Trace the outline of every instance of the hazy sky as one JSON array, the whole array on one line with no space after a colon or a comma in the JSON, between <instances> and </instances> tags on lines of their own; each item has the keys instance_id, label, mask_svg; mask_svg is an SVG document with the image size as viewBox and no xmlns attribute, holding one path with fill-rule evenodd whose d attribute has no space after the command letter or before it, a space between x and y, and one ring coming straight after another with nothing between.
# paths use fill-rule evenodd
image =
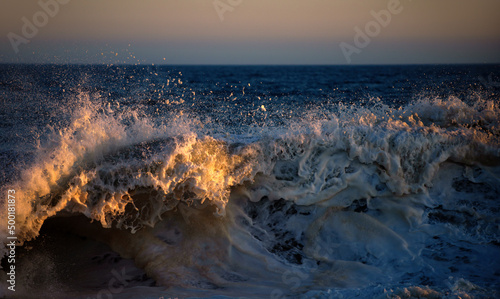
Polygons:
<instances>
[{"instance_id":1,"label":"hazy sky","mask_svg":"<svg viewBox=\"0 0 500 299\"><path fill-rule=\"evenodd\" d=\"M0 5L0 62L110 63L173 64L348 64L427 63L500 63L500 0L494 0L288 0L97 0L1 0Z\"/></svg>"}]
</instances>

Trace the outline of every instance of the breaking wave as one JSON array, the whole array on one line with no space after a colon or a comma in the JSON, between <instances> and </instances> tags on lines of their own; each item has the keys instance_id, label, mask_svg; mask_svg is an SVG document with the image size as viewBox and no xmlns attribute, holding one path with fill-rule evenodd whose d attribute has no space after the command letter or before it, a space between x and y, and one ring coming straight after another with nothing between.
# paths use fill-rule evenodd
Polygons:
<instances>
[{"instance_id":1,"label":"breaking wave","mask_svg":"<svg viewBox=\"0 0 500 299\"><path fill-rule=\"evenodd\" d=\"M47 219L75 217L79 215L100 223L99 233L83 227L77 232L104 241L123 257L130 258L160 285L178 288L189 286L207 290L220 287L260 285L255 294L267 294L267 286L279 297L286 289L306 294L311 286L361 286L381 281L434 270L438 275L447 276L451 270L437 271L441 264L428 261L438 248L438 237L449 236L443 242L458 244L451 235L479 244L499 244L500 238L498 227L500 164L500 109L495 102L479 101L472 105L455 98L442 99L422 99L400 107L390 107L377 100L366 106L338 104L328 111L310 111L304 119L288 122L286 126L253 128L238 134L211 132L193 115L172 115L154 120L143 112L85 99L72 115L70 124L51 133L47 142L39 147L34 161L21 172L19 180L3 189L16 189L18 237L22 243L35 239ZM407 289L394 292L438 293L442 291L409 285ZM282 274L292 271L296 280L285 279ZM2 240L6 240L7 226L1 225ZM185 236L182 243L174 230ZM259 273L259 267L266 267L266 274Z\"/></svg>"}]
</instances>

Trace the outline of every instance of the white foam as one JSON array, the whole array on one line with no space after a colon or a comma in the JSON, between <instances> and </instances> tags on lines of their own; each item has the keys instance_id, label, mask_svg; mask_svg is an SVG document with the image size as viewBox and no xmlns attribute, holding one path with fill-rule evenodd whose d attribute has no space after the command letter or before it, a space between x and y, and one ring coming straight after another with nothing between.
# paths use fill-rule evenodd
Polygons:
<instances>
[{"instance_id":1,"label":"white foam","mask_svg":"<svg viewBox=\"0 0 500 299\"><path fill-rule=\"evenodd\" d=\"M497 219L493 214L480 230L488 236L474 236L472 228L438 222L443 217L436 207L452 211L464 211L456 200L453 185L457 179L466 179L477 184L498 185L500 157L499 128L500 110L495 103L480 101L472 107L455 98L422 100L394 109L380 103L365 107L338 105L335 112L319 119L313 110L308 117L279 128L265 127L246 135L207 135L198 120L185 116L172 117L158 123L137 111L119 110L84 100L81 108L75 112L71 125L53 134L50 143L41 147L34 163L25 170L20 181L9 187L18 190L18 236L23 241L36 237L45 219L63 212L80 213L100 222L104 228L128 229L136 235L114 229L111 233L120 236L107 241L114 250L132 259L160 284L179 288L202 284L221 286L230 289L236 286L249 288L267 282L260 292L286 289L290 281L300 282L295 291L306 292L319 286L358 287L385 281L396 281L409 272L417 278L433 268L433 279L439 279L451 270L429 259L429 248L439 247L432 237L441 238L458 246L455 237L466 238L473 243L498 240L498 235L489 231ZM269 218L257 225L242 210L245 203L273 202L282 199L309 211L309 216L281 217L273 227L287 232L303 243L303 266L294 266L270 252L273 237L260 241L235 219L242 217L266 234ZM491 205L478 190L481 210L470 211L472 219L483 219ZM174 241L166 223L179 226L183 238ZM230 273L237 273L244 282L229 281ZM362 200L364 213L353 211ZM7 230L3 223L0 230L4 241ZM473 167L483 170L481 175L474 175ZM434 293L411 288L412 293ZM295 280L283 276L288 270ZM324 262L323 266L315 265L313 261ZM210 260L208 266L198 261ZM488 255L495 250L485 249Z\"/></svg>"}]
</instances>

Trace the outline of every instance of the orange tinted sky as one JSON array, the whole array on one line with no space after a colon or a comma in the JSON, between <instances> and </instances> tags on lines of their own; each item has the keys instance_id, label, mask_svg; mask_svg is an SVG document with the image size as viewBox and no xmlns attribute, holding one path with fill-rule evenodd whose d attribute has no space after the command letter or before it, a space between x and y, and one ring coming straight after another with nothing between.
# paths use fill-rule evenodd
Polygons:
<instances>
[{"instance_id":1,"label":"orange tinted sky","mask_svg":"<svg viewBox=\"0 0 500 299\"><path fill-rule=\"evenodd\" d=\"M34 36L26 39L30 43L18 43L18 54L7 36L11 32L23 38L23 16L31 21L42 9L38 1L22 1L8 0L1 2L0 33L3 39L0 50L0 62L144 63L197 64L344 64L348 61L339 44L344 42L354 46L355 26L364 31L366 25L375 20L371 13L386 9L391 0L208 0L148 0L144 1L122 0L73 0L66 4L58 4L58 10L38 31ZM350 56L352 64L500 62L500 0L437 0L433 1L401 0L399 5L401 13L391 14L391 19L386 27L380 26L380 32L372 36L366 46ZM229 5L230 10L223 11L223 5ZM57 0L41 0L42 4ZM221 5L218 13L214 3Z\"/></svg>"}]
</instances>

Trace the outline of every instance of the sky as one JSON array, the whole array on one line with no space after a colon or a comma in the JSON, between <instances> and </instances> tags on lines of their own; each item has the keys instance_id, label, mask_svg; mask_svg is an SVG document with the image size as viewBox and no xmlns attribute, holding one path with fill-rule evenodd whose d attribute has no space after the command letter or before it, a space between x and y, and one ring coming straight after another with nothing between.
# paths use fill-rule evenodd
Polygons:
<instances>
[{"instance_id":1,"label":"sky","mask_svg":"<svg viewBox=\"0 0 500 299\"><path fill-rule=\"evenodd\" d=\"M409 64L432 63L500 63L500 1L496 0L249 0L85 0L2 0L0 4L0 63L64 63L131 64Z\"/></svg>"}]
</instances>

